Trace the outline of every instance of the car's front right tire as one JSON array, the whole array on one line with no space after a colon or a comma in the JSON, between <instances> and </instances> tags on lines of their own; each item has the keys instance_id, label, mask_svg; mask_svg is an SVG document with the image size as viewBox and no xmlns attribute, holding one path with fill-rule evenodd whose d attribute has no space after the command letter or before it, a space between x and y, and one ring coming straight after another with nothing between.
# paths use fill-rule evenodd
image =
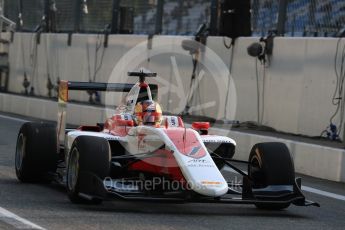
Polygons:
<instances>
[{"instance_id":1,"label":"car's front right tire","mask_svg":"<svg viewBox=\"0 0 345 230\"><path fill-rule=\"evenodd\" d=\"M98 204L102 203L103 198L98 195L89 192L85 193L83 190L83 186L85 186L85 182L82 186L82 181L81 177L86 174L95 176L102 181L109 175L110 169L110 163L111 157L110 148L107 140L103 138L99 137L85 136L80 136L75 139L69 154L68 161L66 179L66 186L69 198L71 202L75 203ZM87 186L93 186L91 178L90 181L87 181ZM87 191L92 191L93 189L88 188Z\"/></svg>"},{"instance_id":2,"label":"car's front right tire","mask_svg":"<svg viewBox=\"0 0 345 230\"><path fill-rule=\"evenodd\" d=\"M50 182L53 177L49 174L54 174L56 170L58 157L57 148L56 127L54 124L39 122L27 122L22 125L19 132L17 140L15 156L15 169L17 177L21 182Z\"/></svg>"}]
</instances>

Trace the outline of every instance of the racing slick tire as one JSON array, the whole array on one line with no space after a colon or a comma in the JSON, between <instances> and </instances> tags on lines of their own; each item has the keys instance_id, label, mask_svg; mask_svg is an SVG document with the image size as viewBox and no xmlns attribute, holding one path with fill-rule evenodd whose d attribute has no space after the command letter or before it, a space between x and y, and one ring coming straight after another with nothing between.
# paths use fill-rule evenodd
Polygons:
<instances>
[{"instance_id":1,"label":"racing slick tire","mask_svg":"<svg viewBox=\"0 0 345 230\"><path fill-rule=\"evenodd\" d=\"M269 185L294 185L295 175L294 165L289 151L287 147L284 143L274 142L270 142L268 143L259 143L253 146L249 157L248 174L253 180L253 188L263 188ZM255 204L257 208L261 209L272 210L279 210L288 208L290 204L283 204L269 203L267 204Z\"/></svg>"},{"instance_id":2,"label":"racing slick tire","mask_svg":"<svg viewBox=\"0 0 345 230\"><path fill-rule=\"evenodd\" d=\"M74 141L68 159L67 173L66 180L66 185L69 199L72 203L95 204L101 204L105 194L100 193L97 191L104 189L103 182L104 178L109 175L111 155L109 143L106 139L100 137L86 136L79 136Z\"/></svg>"},{"instance_id":3,"label":"racing slick tire","mask_svg":"<svg viewBox=\"0 0 345 230\"><path fill-rule=\"evenodd\" d=\"M21 182L44 183L48 183L52 181L53 177L48 173L52 174L56 172L58 156L57 149L56 126L52 124L40 122L27 122L22 125L18 135L15 156L15 169L17 177Z\"/></svg>"}]
</instances>

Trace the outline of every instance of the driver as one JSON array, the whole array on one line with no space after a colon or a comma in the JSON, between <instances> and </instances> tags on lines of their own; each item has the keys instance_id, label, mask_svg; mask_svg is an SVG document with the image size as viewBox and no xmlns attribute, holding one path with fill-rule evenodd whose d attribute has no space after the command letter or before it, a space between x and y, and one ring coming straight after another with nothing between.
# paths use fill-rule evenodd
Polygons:
<instances>
[{"instance_id":1,"label":"driver","mask_svg":"<svg viewBox=\"0 0 345 230\"><path fill-rule=\"evenodd\" d=\"M139 125L148 125L156 127L160 127L161 121L162 123L162 111L160 105L152 100L145 100L137 103L135 107L135 120L138 126Z\"/></svg>"}]
</instances>

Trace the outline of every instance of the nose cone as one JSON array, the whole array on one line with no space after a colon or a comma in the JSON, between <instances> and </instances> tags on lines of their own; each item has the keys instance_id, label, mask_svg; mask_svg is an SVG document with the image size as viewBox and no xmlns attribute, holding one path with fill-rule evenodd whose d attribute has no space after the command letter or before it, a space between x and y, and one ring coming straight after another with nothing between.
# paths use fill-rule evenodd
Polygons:
<instances>
[{"instance_id":1,"label":"nose cone","mask_svg":"<svg viewBox=\"0 0 345 230\"><path fill-rule=\"evenodd\" d=\"M213 160L202 141L199 135L195 130L180 128L158 131L161 135L166 144L173 153L173 155L184 177L188 183L189 189L190 189L202 195L213 197L218 197L227 193L228 189L228 185L226 181L215 164ZM198 146L197 150L193 150L195 146ZM203 154L196 155L201 152Z\"/></svg>"},{"instance_id":2,"label":"nose cone","mask_svg":"<svg viewBox=\"0 0 345 230\"><path fill-rule=\"evenodd\" d=\"M194 188L193 189L194 191L202 195L213 197L217 197L225 195L228 191L228 186L225 180L221 182L219 181L202 181L198 184L201 185Z\"/></svg>"}]
</instances>

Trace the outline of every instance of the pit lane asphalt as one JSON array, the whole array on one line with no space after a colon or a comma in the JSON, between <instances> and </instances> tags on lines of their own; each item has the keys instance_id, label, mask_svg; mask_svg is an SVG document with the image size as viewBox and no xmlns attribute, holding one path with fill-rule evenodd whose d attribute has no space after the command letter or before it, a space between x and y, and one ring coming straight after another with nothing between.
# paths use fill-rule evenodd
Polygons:
<instances>
[{"instance_id":1,"label":"pit lane asphalt","mask_svg":"<svg viewBox=\"0 0 345 230\"><path fill-rule=\"evenodd\" d=\"M321 203L321 208L311 207L302 207L290 206L286 211L264 211L256 209L253 205L203 204L183 204L113 201L104 202L101 206L77 205L70 203L64 189L57 185L23 184L17 181L14 169L14 156L16 140L18 131L23 122L19 119L15 120L0 116L0 207L1 207L46 229L148 229L152 230L159 229L276 229L282 230L287 229L345 229L345 202L339 200L305 192L308 199ZM338 183L302 176L304 185L345 196L345 184ZM0 214L0 229L14 229L14 225L9 224ZM230 173L226 173L226 177L231 177ZM6 113L5 116L13 116Z\"/></svg>"}]
</instances>

